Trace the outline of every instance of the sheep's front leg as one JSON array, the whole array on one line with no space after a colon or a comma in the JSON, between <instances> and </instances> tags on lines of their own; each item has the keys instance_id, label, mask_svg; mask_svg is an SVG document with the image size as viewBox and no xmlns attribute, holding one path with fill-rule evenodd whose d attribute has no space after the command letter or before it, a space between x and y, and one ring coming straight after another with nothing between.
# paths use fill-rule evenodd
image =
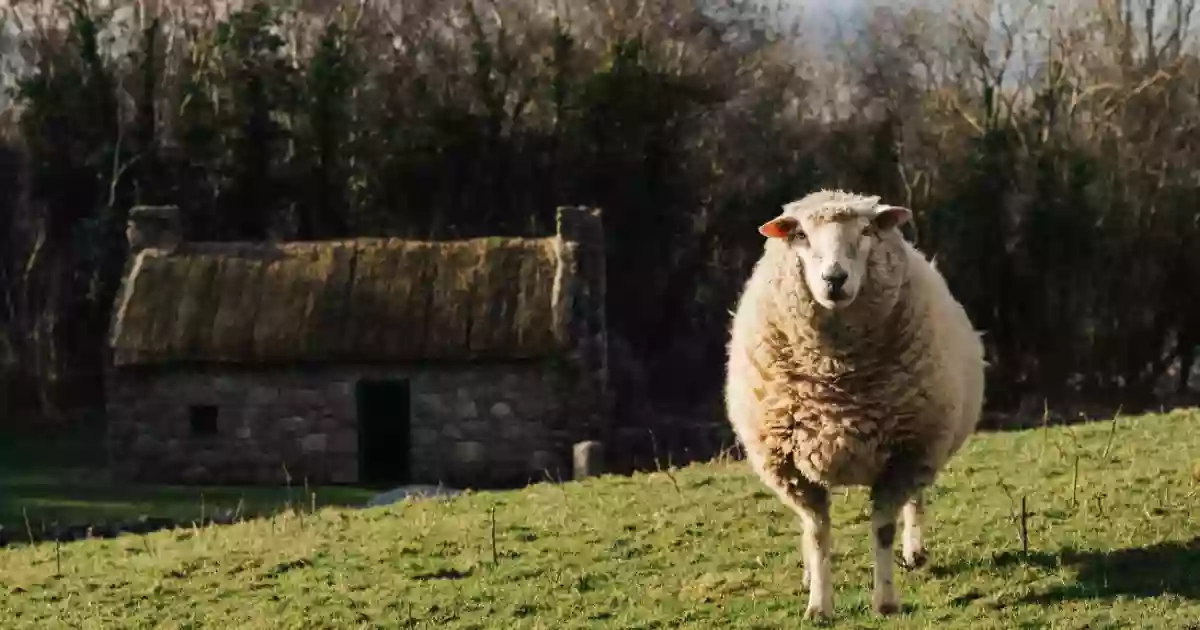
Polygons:
<instances>
[{"instance_id":1,"label":"sheep's front leg","mask_svg":"<svg viewBox=\"0 0 1200 630\"><path fill-rule=\"evenodd\" d=\"M833 594L831 565L832 545L829 492L824 488L802 481L794 497L797 509L802 521L802 551L804 567L804 581L809 590L809 600L805 615L809 619L831 618L833 611Z\"/></svg>"}]
</instances>

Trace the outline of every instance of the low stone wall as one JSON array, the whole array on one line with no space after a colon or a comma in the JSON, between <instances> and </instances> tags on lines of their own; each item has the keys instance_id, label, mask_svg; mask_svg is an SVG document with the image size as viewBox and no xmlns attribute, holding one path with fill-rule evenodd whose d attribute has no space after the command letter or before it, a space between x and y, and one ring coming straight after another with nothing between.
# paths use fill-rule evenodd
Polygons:
<instances>
[{"instance_id":1,"label":"low stone wall","mask_svg":"<svg viewBox=\"0 0 1200 630\"><path fill-rule=\"evenodd\" d=\"M540 478L569 476L570 448L576 437L563 415L554 372L543 364L531 362L500 365L470 365L420 369L361 367L219 371L181 368L122 370L112 373L109 390L109 455L116 478L151 482L280 484L290 476L292 483L359 483L359 438L355 391L359 379L408 379L411 397L410 482L478 487L514 485ZM194 436L188 415L192 404L218 407L215 434Z\"/></svg>"}]
</instances>

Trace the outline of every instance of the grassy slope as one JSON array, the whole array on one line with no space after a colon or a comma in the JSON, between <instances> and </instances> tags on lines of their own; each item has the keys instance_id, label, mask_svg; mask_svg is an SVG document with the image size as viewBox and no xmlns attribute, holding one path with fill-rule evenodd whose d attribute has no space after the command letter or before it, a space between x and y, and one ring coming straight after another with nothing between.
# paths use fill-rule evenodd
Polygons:
<instances>
[{"instance_id":1,"label":"grassy slope","mask_svg":"<svg viewBox=\"0 0 1200 630\"><path fill-rule=\"evenodd\" d=\"M805 627L796 520L736 462L699 465L675 472L533 487L521 492L487 493L359 511L332 509L223 527L63 545L57 558L54 544L0 551L0 615L5 627L189 627L762 628ZM955 461L932 493L927 531L933 563L919 573L897 573L907 612L897 620L879 621L868 611L870 571L863 491L853 490L837 497L835 517L836 625L843 627L1034 628L1186 628L1200 620L1200 536L1194 466L1200 457L1200 412L1133 418L1111 423L977 437ZM1028 499L1030 554L1023 559L1014 518L1022 496ZM493 507L499 565L493 567L488 514Z\"/></svg>"},{"instance_id":2,"label":"grassy slope","mask_svg":"<svg viewBox=\"0 0 1200 630\"><path fill-rule=\"evenodd\" d=\"M95 428L52 438L0 435L0 522L10 539L26 540L26 516L35 531L56 522L67 525L136 519L142 515L165 517L184 522L200 519L202 513L211 517L219 510L230 510L245 515L269 514L290 502L304 502L303 480L295 479L292 489L264 487L126 486L110 483L104 470L103 453L97 446L103 438ZM316 492L318 505L360 505L374 493L360 488L330 487L308 489Z\"/></svg>"}]
</instances>

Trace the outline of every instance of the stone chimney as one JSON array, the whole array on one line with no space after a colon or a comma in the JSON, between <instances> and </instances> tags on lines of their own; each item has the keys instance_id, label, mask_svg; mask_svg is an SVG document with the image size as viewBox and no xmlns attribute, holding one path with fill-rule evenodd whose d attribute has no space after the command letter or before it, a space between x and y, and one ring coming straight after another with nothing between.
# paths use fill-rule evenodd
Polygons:
<instances>
[{"instance_id":1,"label":"stone chimney","mask_svg":"<svg viewBox=\"0 0 1200 630\"><path fill-rule=\"evenodd\" d=\"M126 233L131 255L135 255L146 249L160 249L169 253L175 250L182 241L181 219L179 206L171 205L163 206L136 206L130 209L127 222Z\"/></svg>"},{"instance_id":2,"label":"stone chimney","mask_svg":"<svg viewBox=\"0 0 1200 630\"><path fill-rule=\"evenodd\" d=\"M586 439L606 440L610 422L610 399L608 367L608 336L606 312L606 241L601 209L583 206L564 206L557 208L557 234L560 244L560 265L567 276L561 279L559 288L563 293L565 326L582 378L579 402L588 407L581 415L588 418L585 434Z\"/></svg>"},{"instance_id":3,"label":"stone chimney","mask_svg":"<svg viewBox=\"0 0 1200 630\"><path fill-rule=\"evenodd\" d=\"M607 284L606 271L606 243L601 209L581 206L565 206L557 208L557 235L562 243L574 250L574 269L576 277L571 298L570 324L572 340L587 356L583 359L590 369L595 371L605 389L607 385L607 338L606 303Z\"/></svg>"}]
</instances>

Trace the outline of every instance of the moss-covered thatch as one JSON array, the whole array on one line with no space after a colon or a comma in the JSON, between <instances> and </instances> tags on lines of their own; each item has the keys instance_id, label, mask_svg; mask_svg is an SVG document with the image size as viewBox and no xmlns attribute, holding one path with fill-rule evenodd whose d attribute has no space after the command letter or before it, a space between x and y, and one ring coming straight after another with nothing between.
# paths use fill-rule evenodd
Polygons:
<instances>
[{"instance_id":1,"label":"moss-covered thatch","mask_svg":"<svg viewBox=\"0 0 1200 630\"><path fill-rule=\"evenodd\" d=\"M314 243L258 244L189 243L172 252L150 249L139 255L129 271L114 322L112 343L116 365L186 362L259 363L347 361L392 362L439 359L526 358L545 356L563 348L562 319L556 316L554 289L558 260L554 238L532 239L493 238L450 242L422 242L393 239L363 239Z\"/></svg>"}]
</instances>

